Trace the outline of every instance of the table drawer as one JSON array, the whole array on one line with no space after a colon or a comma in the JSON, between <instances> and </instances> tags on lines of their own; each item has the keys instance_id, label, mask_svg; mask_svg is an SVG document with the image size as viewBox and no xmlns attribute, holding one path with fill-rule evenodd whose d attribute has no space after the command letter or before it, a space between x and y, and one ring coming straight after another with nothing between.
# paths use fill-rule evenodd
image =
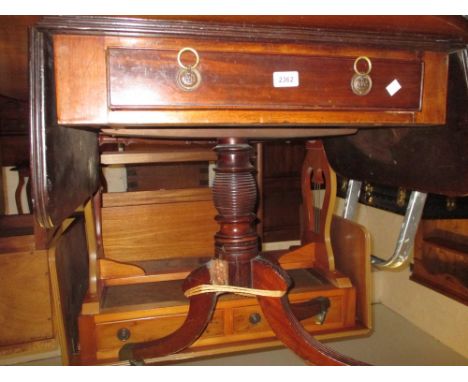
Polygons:
<instances>
[{"instance_id":1,"label":"table drawer","mask_svg":"<svg viewBox=\"0 0 468 382\"><path fill-rule=\"evenodd\" d=\"M352 308L348 313L345 308L349 305L354 306L355 303L353 294L349 295L346 293L337 293L339 294L327 296L330 300L330 307L325 322L321 325L317 325L313 316L300 322L308 329L315 333L331 329L342 328L354 324L355 312ZM270 327L259 306L258 305L242 307L233 309L233 334L255 333L271 331ZM313 296L305 300L302 299L295 302L305 302L315 297ZM349 298L352 300L347 301Z\"/></svg>"},{"instance_id":2,"label":"table drawer","mask_svg":"<svg viewBox=\"0 0 468 382\"><path fill-rule=\"evenodd\" d=\"M360 72L366 72L369 68L372 87L367 95L356 95L351 88L351 81L355 73L354 64L357 57L296 54L282 54L265 52L219 51L214 43L212 50L207 47L198 48L195 44L181 55L178 64L178 54L184 46L161 49L133 49L108 47L107 52L108 96L108 107L115 110L124 109L257 109L292 110L419 110L420 106L422 82L422 62L416 59L369 56L371 69L363 58L356 69ZM180 63L186 67L196 63L196 54L199 58L199 62L194 69L200 76L194 89L189 92L178 84L176 78L182 69ZM386 89L396 79L399 88L394 94Z\"/></svg>"},{"instance_id":3,"label":"table drawer","mask_svg":"<svg viewBox=\"0 0 468 382\"><path fill-rule=\"evenodd\" d=\"M176 315L155 317L143 318L133 320L115 321L96 325L96 336L97 348L101 350L108 349L120 349L125 343L135 343L151 341L169 335L181 326L184 321L186 314ZM217 311L200 339L209 338L224 335L224 316L222 311ZM122 338L119 338L119 333Z\"/></svg>"}]
</instances>

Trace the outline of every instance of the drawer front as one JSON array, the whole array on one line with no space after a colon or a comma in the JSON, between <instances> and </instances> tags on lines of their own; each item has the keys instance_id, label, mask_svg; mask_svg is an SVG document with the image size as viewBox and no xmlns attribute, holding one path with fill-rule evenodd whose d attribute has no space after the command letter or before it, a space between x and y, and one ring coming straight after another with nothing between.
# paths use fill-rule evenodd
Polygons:
<instances>
[{"instance_id":1,"label":"drawer front","mask_svg":"<svg viewBox=\"0 0 468 382\"><path fill-rule=\"evenodd\" d=\"M255 305L233 309L233 334L256 333L270 331L271 329L259 306ZM346 319L344 309L345 304L343 295L337 296L329 296L330 302L330 307L325 321L323 325L317 325L313 317L306 319L300 322L309 330L314 332L318 332L333 328L344 327ZM304 301L296 301L300 303Z\"/></svg>"},{"instance_id":2,"label":"drawer front","mask_svg":"<svg viewBox=\"0 0 468 382\"><path fill-rule=\"evenodd\" d=\"M354 68L355 57L268 54L268 52L253 53L209 51L206 47L198 51L199 63L195 68L202 77L197 88L191 91L183 90L175 81L180 69L177 58L180 49L139 49L107 48L108 104L109 109L255 109L296 110L395 110L417 111L420 107L422 76L422 62L417 60L369 57L372 63L371 78L373 86L367 95L355 95L351 88L351 79L355 73ZM185 67L195 62L194 53L188 52L182 55L180 61ZM399 90L392 94L386 89L394 80L398 81ZM362 59L357 68L362 72L367 71L367 64Z\"/></svg>"},{"instance_id":3,"label":"drawer front","mask_svg":"<svg viewBox=\"0 0 468 382\"><path fill-rule=\"evenodd\" d=\"M181 315L165 316L125 321L105 323L96 325L96 335L97 347L99 350L110 349L118 349L127 343L148 342L169 335L180 327L184 321L186 315ZM201 337L201 339L224 335L224 316L222 311L216 311L212 320ZM126 337L124 330L127 330ZM119 334L123 338L119 339Z\"/></svg>"}]
</instances>

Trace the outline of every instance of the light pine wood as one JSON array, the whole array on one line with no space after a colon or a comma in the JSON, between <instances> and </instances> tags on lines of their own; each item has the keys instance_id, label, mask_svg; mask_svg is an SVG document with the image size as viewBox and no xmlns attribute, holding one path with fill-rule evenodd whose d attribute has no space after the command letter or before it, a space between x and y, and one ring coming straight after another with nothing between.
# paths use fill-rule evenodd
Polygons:
<instances>
[{"instance_id":1,"label":"light pine wood","mask_svg":"<svg viewBox=\"0 0 468 382\"><path fill-rule=\"evenodd\" d=\"M312 268L316 265L317 247L317 243L313 242L287 251L280 251L276 254L273 250L271 254L269 252L265 252L264 256L278 257L280 263L283 268L288 269L294 264L303 264L302 268Z\"/></svg>"},{"instance_id":2,"label":"light pine wood","mask_svg":"<svg viewBox=\"0 0 468 382\"><path fill-rule=\"evenodd\" d=\"M101 277L105 286L127 285L145 283L150 283L175 280L182 280L186 278L192 270L204 263L208 262L210 258L189 257L187 258L181 258L157 260L151 260L136 262L131 264L119 262L107 259L100 259Z\"/></svg>"},{"instance_id":3,"label":"light pine wood","mask_svg":"<svg viewBox=\"0 0 468 382\"><path fill-rule=\"evenodd\" d=\"M85 297L82 304L81 311L81 315L88 315L99 314L101 310L101 296L96 295L92 295L88 293Z\"/></svg>"},{"instance_id":4,"label":"light pine wood","mask_svg":"<svg viewBox=\"0 0 468 382\"><path fill-rule=\"evenodd\" d=\"M356 290L356 316L359 322L369 329L372 327L371 305L371 267L370 262L371 240L370 235L366 228L351 221L335 216L334 215L331 227L331 241L334 252L336 267L339 271L348 276Z\"/></svg>"},{"instance_id":5,"label":"light pine wood","mask_svg":"<svg viewBox=\"0 0 468 382\"><path fill-rule=\"evenodd\" d=\"M302 190L304 225L302 231L301 240L303 244L310 242L317 242L317 267L319 267L327 273L331 273L335 271L335 267L333 250L331 245L330 232L331 225L334 208L336 201L336 189L337 185L336 174L330 166L327 159L326 154L321 141L315 140L306 142L306 156L303 163L301 180L302 184ZM321 187L325 187L322 206L320 204L319 195ZM315 187L319 187L318 191Z\"/></svg>"},{"instance_id":6,"label":"light pine wood","mask_svg":"<svg viewBox=\"0 0 468 382\"><path fill-rule=\"evenodd\" d=\"M58 353L58 345L54 327L52 302L49 281L49 272L47 260L47 250L35 250L35 241L34 236L30 234L33 230L33 221L31 215L9 215L0 218L0 231L2 235L0 241L0 364L10 364L42 354Z\"/></svg>"},{"instance_id":7,"label":"light pine wood","mask_svg":"<svg viewBox=\"0 0 468 382\"><path fill-rule=\"evenodd\" d=\"M217 158L215 154L212 150L194 149L186 150L168 151L146 152L105 152L101 154L101 164L108 165L131 164L156 163L192 162L201 161L213 161Z\"/></svg>"},{"instance_id":8,"label":"light pine wood","mask_svg":"<svg viewBox=\"0 0 468 382\"><path fill-rule=\"evenodd\" d=\"M205 262L209 262L209 257L203 258L195 257L197 258L190 257L186 258L171 258L160 260L152 260L140 261L132 263L126 263L105 259L99 259L99 266L101 274L101 279L105 286L127 285L145 283L149 283L184 279L189 275L191 271ZM316 243L311 243L290 252L281 251L270 253L265 253L264 256L277 260L283 269L288 270L312 268L315 266L314 249ZM338 287L351 287L348 277L340 276L344 280ZM331 279L337 279L336 273Z\"/></svg>"},{"instance_id":9,"label":"light pine wood","mask_svg":"<svg viewBox=\"0 0 468 382\"><path fill-rule=\"evenodd\" d=\"M161 190L141 191L129 193L128 192L118 193L103 193L103 208L114 207L118 207L133 206L155 204L160 204L184 202L209 201L212 201L212 193L210 188L192 188L190 189L166 190Z\"/></svg>"},{"instance_id":10,"label":"light pine wood","mask_svg":"<svg viewBox=\"0 0 468 382\"><path fill-rule=\"evenodd\" d=\"M102 220L104 249L106 258L123 262L127 262L178 257L206 257L212 255L214 246L213 236L217 229L217 225L213 218L216 214L212 201L198 201L167 204L156 204L132 206L131 208L119 207L102 209Z\"/></svg>"},{"instance_id":11,"label":"light pine wood","mask_svg":"<svg viewBox=\"0 0 468 382\"><path fill-rule=\"evenodd\" d=\"M0 276L2 283L0 298L0 349L8 353L13 352L16 345L27 348L35 342L54 339L54 332L52 322L51 302L48 277L47 253L43 251L17 251L6 253L0 253Z\"/></svg>"},{"instance_id":12,"label":"light pine wood","mask_svg":"<svg viewBox=\"0 0 468 382\"><path fill-rule=\"evenodd\" d=\"M103 280L114 278L122 278L140 276L144 276L146 272L142 268L132 264L127 264L114 261L107 259L99 259L98 264L100 271L100 275Z\"/></svg>"},{"instance_id":13,"label":"light pine wood","mask_svg":"<svg viewBox=\"0 0 468 382\"><path fill-rule=\"evenodd\" d=\"M59 345L56 338L50 338L52 339L39 340L32 342L23 343L12 346L0 347L0 366L11 365L16 365L31 361L32 359L47 358L59 357L60 355Z\"/></svg>"},{"instance_id":14,"label":"light pine wood","mask_svg":"<svg viewBox=\"0 0 468 382\"><path fill-rule=\"evenodd\" d=\"M337 270L335 264L334 253L331 241L331 227L336 200L336 191L337 183L336 174L330 166L328 161L326 155L322 142L317 140L306 142L306 155L302 166L301 183L301 188L303 205L302 212L302 225L301 242L306 245L309 243L313 243L315 247L315 267L319 269L324 277L335 286L339 288L348 288L353 287L350 279Z\"/></svg>"}]
</instances>

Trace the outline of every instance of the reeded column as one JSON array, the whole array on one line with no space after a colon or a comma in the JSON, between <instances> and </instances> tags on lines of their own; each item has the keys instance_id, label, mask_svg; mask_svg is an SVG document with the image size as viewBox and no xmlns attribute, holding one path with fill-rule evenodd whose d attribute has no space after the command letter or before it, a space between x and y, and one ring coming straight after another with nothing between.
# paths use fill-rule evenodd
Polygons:
<instances>
[{"instance_id":1,"label":"reeded column","mask_svg":"<svg viewBox=\"0 0 468 382\"><path fill-rule=\"evenodd\" d=\"M251 275L250 260L258 255L258 238L255 228L256 215L255 210L257 199L257 187L253 173L255 169L251 163L252 147L248 145L245 139L220 139L215 149L217 153L217 159L213 189L214 204L219 214L216 218L220 228L215 237L215 257L225 261L229 263L229 283L233 285L250 287L251 283Z\"/></svg>"}]
</instances>

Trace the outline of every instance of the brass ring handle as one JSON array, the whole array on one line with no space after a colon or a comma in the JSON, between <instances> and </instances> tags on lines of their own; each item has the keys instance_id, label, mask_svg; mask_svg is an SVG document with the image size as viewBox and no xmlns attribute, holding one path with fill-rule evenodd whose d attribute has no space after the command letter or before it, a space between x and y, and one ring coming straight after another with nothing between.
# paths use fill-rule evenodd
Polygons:
<instances>
[{"instance_id":1,"label":"brass ring handle","mask_svg":"<svg viewBox=\"0 0 468 382\"><path fill-rule=\"evenodd\" d=\"M190 47L184 47L178 52L177 59L178 65L183 69L187 70L191 69L195 69L198 65L200 60L198 52L194 49ZM188 52L192 53L195 57L195 63L192 65L187 66L182 63L181 59L182 55L187 52Z\"/></svg>"},{"instance_id":2,"label":"brass ring handle","mask_svg":"<svg viewBox=\"0 0 468 382\"><path fill-rule=\"evenodd\" d=\"M361 56L357 58L356 59L354 62L354 70L356 74L363 75L367 75L371 72L372 68L372 63L370 59L366 56ZM357 67L358 63L362 60L366 61L368 68L366 72L360 72Z\"/></svg>"}]
</instances>

